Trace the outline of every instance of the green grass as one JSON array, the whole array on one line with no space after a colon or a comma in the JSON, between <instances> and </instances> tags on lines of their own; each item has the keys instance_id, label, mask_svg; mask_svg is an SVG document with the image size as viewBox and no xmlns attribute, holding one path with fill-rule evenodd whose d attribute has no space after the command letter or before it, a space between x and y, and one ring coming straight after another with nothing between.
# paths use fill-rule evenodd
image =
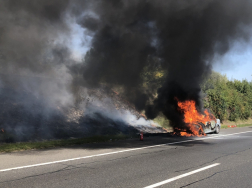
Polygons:
<instances>
[{"instance_id":1,"label":"green grass","mask_svg":"<svg viewBox=\"0 0 252 188\"><path fill-rule=\"evenodd\" d=\"M78 145L86 143L105 142L119 140L125 139L130 137L129 136L121 134L117 135L111 136L96 136L84 138L75 139L57 140L48 141L36 142L28 142L12 143L8 143L0 144L0 153L5 152L10 152L24 150L38 149L42 149L58 147L70 146L74 145Z\"/></svg>"},{"instance_id":2,"label":"green grass","mask_svg":"<svg viewBox=\"0 0 252 188\"><path fill-rule=\"evenodd\" d=\"M236 127L243 127L252 126L252 124L238 124L240 125L236 125ZM228 127L228 125L221 125L221 128L225 128L224 129L228 128L232 128L233 127ZM230 123L230 125L231 125L231 124Z\"/></svg>"}]
</instances>

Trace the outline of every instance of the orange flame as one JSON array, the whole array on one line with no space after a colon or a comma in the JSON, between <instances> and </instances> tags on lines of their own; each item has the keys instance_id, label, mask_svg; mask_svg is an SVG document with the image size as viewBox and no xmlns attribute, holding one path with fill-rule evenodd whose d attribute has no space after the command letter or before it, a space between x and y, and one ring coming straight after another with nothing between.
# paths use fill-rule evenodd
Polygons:
<instances>
[{"instance_id":1,"label":"orange flame","mask_svg":"<svg viewBox=\"0 0 252 188\"><path fill-rule=\"evenodd\" d=\"M205 134L202 127L199 123L206 125L204 124L216 118L212 115L211 116L207 110L204 111L204 114L199 113L196 108L196 104L195 101L191 100L187 100L189 101L182 102L178 101L178 106L180 111L181 110L184 114L184 122L188 127L192 134L187 133L186 131L180 130L180 135L183 136L196 136L205 135Z\"/></svg>"}]
</instances>

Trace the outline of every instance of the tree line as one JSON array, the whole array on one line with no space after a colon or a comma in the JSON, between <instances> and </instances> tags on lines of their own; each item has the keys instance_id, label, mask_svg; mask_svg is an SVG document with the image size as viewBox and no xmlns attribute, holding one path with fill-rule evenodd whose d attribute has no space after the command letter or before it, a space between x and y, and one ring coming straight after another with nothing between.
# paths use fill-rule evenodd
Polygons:
<instances>
[{"instance_id":1,"label":"tree line","mask_svg":"<svg viewBox=\"0 0 252 188\"><path fill-rule=\"evenodd\" d=\"M210 109L213 114L222 121L225 120L235 121L240 120L245 120L251 118L252 106L252 82L248 82L247 80L238 81L240 80L228 80L226 76L216 72L212 72L209 78L203 83L201 87L204 94L204 107Z\"/></svg>"}]
</instances>

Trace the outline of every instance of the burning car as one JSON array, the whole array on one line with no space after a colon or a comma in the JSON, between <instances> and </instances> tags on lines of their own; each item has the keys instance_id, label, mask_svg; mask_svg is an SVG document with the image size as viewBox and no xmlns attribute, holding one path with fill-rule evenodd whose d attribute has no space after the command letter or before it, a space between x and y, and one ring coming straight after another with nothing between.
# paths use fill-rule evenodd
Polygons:
<instances>
[{"instance_id":1,"label":"burning car","mask_svg":"<svg viewBox=\"0 0 252 188\"><path fill-rule=\"evenodd\" d=\"M214 120L213 118L213 120L206 122L205 125L202 126L203 128L204 133L214 133L218 134L220 131L221 126L220 119L219 119Z\"/></svg>"},{"instance_id":2,"label":"burning car","mask_svg":"<svg viewBox=\"0 0 252 188\"><path fill-rule=\"evenodd\" d=\"M199 136L204 135L207 133L213 133L213 132L218 134L220 131L221 124L220 123L220 119L216 119L214 115L209 112L209 110L205 109L203 113L197 110L195 101L191 100L187 100L189 101L178 101L178 110L184 115L183 120L185 127L184 129L175 128L174 130L175 134L177 134L181 136Z\"/></svg>"}]
</instances>

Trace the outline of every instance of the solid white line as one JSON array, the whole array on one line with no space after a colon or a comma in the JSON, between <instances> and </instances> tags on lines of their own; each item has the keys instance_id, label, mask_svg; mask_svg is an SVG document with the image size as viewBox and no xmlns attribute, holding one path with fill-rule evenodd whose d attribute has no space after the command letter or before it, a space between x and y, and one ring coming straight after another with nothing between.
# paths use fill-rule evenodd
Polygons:
<instances>
[{"instance_id":1,"label":"solid white line","mask_svg":"<svg viewBox=\"0 0 252 188\"><path fill-rule=\"evenodd\" d=\"M128 152L133 151L145 149L156 147L159 147L164 146L177 144L182 143L195 141L208 139L212 139L218 137L230 136L233 135L247 133L252 132L252 131L245 131L247 132L242 132L230 134L224 135L220 135L208 137L202 137L195 139L180 141L170 143L155 145L143 147L130 149L118 151L105 153L93 155L81 157L68 159L55 161L43 163L36 164L24 166L17 167L5 169L0 170L0 172L3 172L12 170L16 170L25 168L29 168L34 167L47 165L52 164L60 163L77 160L90 158L95 157L97 157L109 155L120 153Z\"/></svg>"},{"instance_id":2,"label":"solid white line","mask_svg":"<svg viewBox=\"0 0 252 188\"><path fill-rule=\"evenodd\" d=\"M185 177L199 172L203 171L216 166L220 165L220 163L216 163L211 165L195 170L181 175L168 179L163 181L149 186L143 188L153 188L166 184L171 182Z\"/></svg>"}]
</instances>

